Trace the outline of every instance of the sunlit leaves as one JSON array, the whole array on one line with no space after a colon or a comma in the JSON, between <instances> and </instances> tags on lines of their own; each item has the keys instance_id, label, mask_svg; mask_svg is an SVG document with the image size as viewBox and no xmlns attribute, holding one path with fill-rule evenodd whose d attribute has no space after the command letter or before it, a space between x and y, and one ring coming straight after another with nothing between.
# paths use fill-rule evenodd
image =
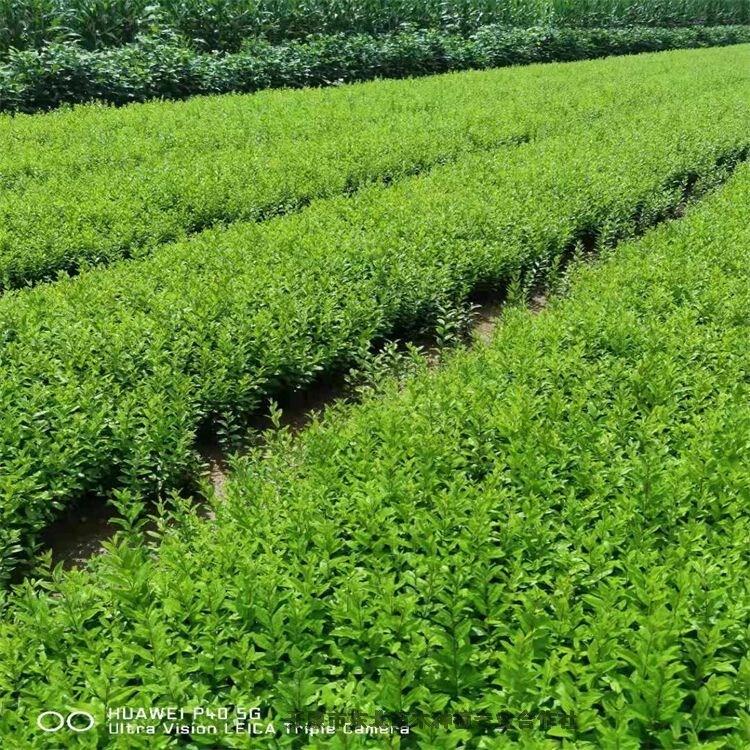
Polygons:
<instances>
[{"instance_id":1,"label":"sunlit leaves","mask_svg":"<svg viewBox=\"0 0 750 750\"><path fill-rule=\"evenodd\" d=\"M202 522L186 504L156 551L143 547L137 499L120 535L86 573L54 571L45 581L28 581L10 593L0 629L0 695L5 694L0 732L18 745L35 740L29 719L41 706L78 704L98 711L108 703L258 705L273 718L348 712L371 717L386 711L412 722L411 746L435 748L671 748L695 746L741 750L750 740L749 581L747 574L748 504L748 341L750 171L743 165L728 187L683 218L617 250L604 262L575 270L567 297L535 316L519 308L509 311L490 346L458 353L437 372L419 373L405 384L384 380L377 394L312 425L304 434L238 461L214 520ZM340 736L310 746L360 747Z\"/></svg>"}]
</instances>

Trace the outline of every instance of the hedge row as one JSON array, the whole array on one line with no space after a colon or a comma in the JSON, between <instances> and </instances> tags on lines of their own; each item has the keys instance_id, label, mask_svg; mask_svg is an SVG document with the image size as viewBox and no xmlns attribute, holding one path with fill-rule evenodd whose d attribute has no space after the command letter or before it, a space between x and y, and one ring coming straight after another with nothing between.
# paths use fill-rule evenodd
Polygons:
<instances>
[{"instance_id":1,"label":"hedge row","mask_svg":"<svg viewBox=\"0 0 750 750\"><path fill-rule=\"evenodd\" d=\"M389 186L371 186L352 196L320 200L304 211L260 224L238 224L159 249L150 257L0 298L0 533L4 574L56 512L82 496L127 487L154 494L182 484L195 469L194 437L207 421L229 432L270 395L309 383L321 372L344 365L369 342L398 330L430 325L443 306L466 298L479 284L499 284L521 270L540 272L582 239L597 237L605 243L658 220L683 202L685 190L721 179L750 146L747 128L750 92L741 75L732 85L689 98L679 96L634 108L624 99L622 109L561 136L493 153L470 155L452 164Z\"/></svg>"},{"instance_id":2,"label":"hedge row","mask_svg":"<svg viewBox=\"0 0 750 750\"><path fill-rule=\"evenodd\" d=\"M157 246L214 225L243 220L261 220L301 208L315 198L350 193L373 181L390 182L466 155L558 135L629 107L655 106L660 101L720 91L750 77L750 49L734 47L594 61L583 64L517 68L399 82L382 82L317 91L279 91L122 108L87 107L48 115L0 117L0 186L0 290L27 285L126 257L147 255Z\"/></svg>"},{"instance_id":3,"label":"hedge row","mask_svg":"<svg viewBox=\"0 0 750 750\"><path fill-rule=\"evenodd\" d=\"M57 107L61 104L97 100L117 104L160 98L179 98L199 94L234 92L252 92L270 87L320 86L381 77L404 77L459 70L553 61L567 61L659 50L733 44L750 41L750 26L691 27L687 28L570 29L536 28L520 30L488 25L467 38L438 31L403 31L383 36L345 35L324 36L272 46L264 41L253 41L244 51L226 55L197 54L175 38L142 38L134 44L92 53L74 45L56 44L37 50L13 52L8 61L0 66L0 111L30 112Z\"/></svg>"},{"instance_id":4,"label":"hedge row","mask_svg":"<svg viewBox=\"0 0 750 750\"><path fill-rule=\"evenodd\" d=\"M750 2L744 0L530 0L511 2L504 0L309 0L223 0L212 2L204 0L5 0L0 0L0 58L13 49L41 48L52 42L75 42L91 50L131 43L139 34L168 31L176 35L196 50L237 52L248 38L262 37L274 42L305 38L312 34L356 33L379 34L400 30L406 26L435 29L466 35L489 23L519 28L543 25L559 27L625 27L634 25L664 27L750 23Z\"/></svg>"},{"instance_id":5,"label":"hedge row","mask_svg":"<svg viewBox=\"0 0 750 750\"><path fill-rule=\"evenodd\" d=\"M56 573L28 583L8 599L0 637L0 732L13 746L43 746L34 719L40 711L90 710L98 723L90 733L61 735L77 747L121 746L108 732L105 708L184 706L186 723L219 726L218 736L191 734L194 747L373 747L373 739L350 733L356 724L412 725L399 746L452 749L709 747L745 750L750 744L747 691L750 680L750 579L747 574L750 497L748 485L750 250L750 171L745 166L730 186L689 215L620 250L610 262L577 273L570 297L538 316L508 312L491 347L460 355L441 371L311 428L297 442L279 438L263 458L255 456L239 464L211 523L181 507L155 552L134 522L86 572ZM258 708L263 731L274 721L275 734L252 737L223 731L223 722L189 710L192 706ZM167 748L185 745L156 719L154 736L118 738L129 747ZM338 737L288 733L283 724L338 724ZM229 727L243 714L231 710Z\"/></svg>"}]
</instances>

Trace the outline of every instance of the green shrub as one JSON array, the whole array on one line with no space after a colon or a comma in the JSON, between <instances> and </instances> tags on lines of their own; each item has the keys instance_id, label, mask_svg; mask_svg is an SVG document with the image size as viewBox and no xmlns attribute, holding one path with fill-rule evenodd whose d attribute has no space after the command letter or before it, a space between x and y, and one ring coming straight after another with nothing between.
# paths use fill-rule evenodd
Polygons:
<instances>
[{"instance_id":1,"label":"green shrub","mask_svg":"<svg viewBox=\"0 0 750 750\"><path fill-rule=\"evenodd\" d=\"M607 244L660 220L681 206L688 190L700 191L722 179L749 148L747 75L740 69L721 84L701 94L633 103L623 98L623 111L613 110L564 134L500 151L468 155L455 162L389 185L372 185L353 195L316 201L304 211L259 224L239 224L202 233L186 241L163 246L150 257L1 297L0 307L0 515L5 574L13 566L17 545L32 549L38 532L58 511L88 493L103 494L116 487L156 494L183 484L195 470L194 438L202 424L235 424L281 391L306 385L322 372L346 368L369 341L433 326L442 309L458 306L478 286L496 288L512 277L554 265L584 238Z\"/></svg>"},{"instance_id":2,"label":"green shrub","mask_svg":"<svg viewBox=\"0 0 750 750\"><path fill-rule=\"evenodd\" d=\"M725 87L750 68L747 47L598 61L586 64L534 67L432 78L409 82L381 82L323 91L289 91L145 105L120 109L89 107L37 117L0 117L0 139L6 145L0 155L0 290L28 285L128 257L144 257L160 244L237 220L259 221L302 208L315 198L351 193L372 182L390 182L460 158L469 153L494 150L565 133L628 106L636 108Z\"/></svg>"},{"instance_id":3,"label":"green shrub","mask_svg":"<svg viewBox=\"0 0 750 750\"><path fill-rule=\"evenodd\" d=\"M750 595L747 562L750 504L747 470L750 425L748 323L750 300L750 171L745 165L727 189L688 215L619 250L607 262L574 275L571 296L536 317L520 310L507 314L491 346L458 355L438 374L417 376L406 388L314 424L297 442L280 433L270 448L239 463L211 522L180 503L158 549L148 548L141 521L133 520L88 572L53 572L27 582L7 598L0 634L0 737L13 746L43 746L34 718L41 710L89 709L99 721L96 730L69 740L83 747L116 746L104 719L105 706L260 707L266 720L305 722L344 713L415 725L402 747L463 748L572 747L597 748L747 747ZM279 735L280 747L373 747L364 737L293 737ZM261 738L192 736L191 744L225 748L261 746ZM185 738L160 736L128 739L128 747L179 747ZM132 516L139 502L121 497Z\"/></svg>"},{"instance_id":4,"label":"green shrub","mask_svg":"<svg viewBox=\"0 0 750 750\"><path fill-rule=\"evenodd\" d=\"M344 35L320 36L273 46L257 39L244 50L226 55L196 53L174 36L140 37L135 43L94 53L71 44L51 44L40 50L12 51L7 61L0 65L0 111L31 112L53 108L65 103L98 101L120 104L157 98L181 98L196 94L257 91L264 88L318 86L383 77L407 77L449 71L558 60L579 60L610 55L749 42L750 29L746 26L670 28L580 29L531 28L513 29L495 26L481 28L468 38L433 30L421 31L404 30L382 36Z\"/></svg>"}]
</instances>

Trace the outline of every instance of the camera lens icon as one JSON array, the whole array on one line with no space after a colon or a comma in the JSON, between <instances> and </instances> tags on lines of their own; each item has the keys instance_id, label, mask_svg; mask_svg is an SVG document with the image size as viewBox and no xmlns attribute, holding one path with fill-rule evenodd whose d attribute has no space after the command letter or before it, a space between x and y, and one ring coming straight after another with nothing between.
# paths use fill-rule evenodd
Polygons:
<instances>
[{"instance_id":1,"label":"camera lens icon","mask_svg":"<svg viewBox=\"0 0 750 750\"><path fill-rule=\"evenodd\" d=\"M45 711L40 713L37 717L36 723L38 728L42 731L48 733L55 733L67 727L68 730L78 733L86 732L93 728L96 722L93 715L85 711L76 710L65 714L55 711Z\"/></svg>"}]
</instances>

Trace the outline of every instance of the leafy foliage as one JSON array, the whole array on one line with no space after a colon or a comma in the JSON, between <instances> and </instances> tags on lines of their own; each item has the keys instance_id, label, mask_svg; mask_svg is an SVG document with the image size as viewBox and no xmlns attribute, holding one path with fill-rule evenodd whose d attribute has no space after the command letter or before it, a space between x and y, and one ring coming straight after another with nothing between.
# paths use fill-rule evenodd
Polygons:
<instances>
[{"instance_id":1,"label":"leafy foliage","mask_svg":"<svg viewBox=\"0 0 750 750\"><path fill-rule=\"evenodd\" d=\"M241 220L260 221L302 209L314 199L349 194L373 182L386 184L474 153L496 150L565 133L623 108L623 89L630 107L669 98L690 97L719 86L736 75L738 65L750 64L746 50L714 50L598 61L578 66L560 65L429 78L410 82L379 82L324 91L289 91L153 104L123 109L87 107L40 117L0 117L0 137L5 145L0 157L0 289L24 286L126 257L144 257L159 245L211 227Z\"/></svg>"},{"instance_id":2,"label":"leafy foliage","mask_svg":"<svg viewBox=\"0 0 750 750\"><path fill-rule=\"evenodd\" d=\"M435 327L446 309L456 309L479 286L489 288L555 264L589 236L604 246L642 230L684 206L687 192L701 193L724 179L748 152L748 67L740 65L708 91L628 102L560 135L506 149L475 154L389 185L373 184L352 195L316 201L304 211L268 221L214 229L182 242L163 246L151 256L28 290L7 293L0 300L0 523L4 575L13 567L21 549L33 549L38 531L60 510L86 494L119 489L161 495L188 482L195 473L194 437L203 424L235 425L285 388L305 386L322 373L347 368L369 342ZM737 49L738 62L747 50Z\"/></svg>"},{"instance_id":3,"label":"leafy foliage","mask_svg":"<svg viewBox=\"0 0 750 750\"><path fill-rule=\"evenodd\" d=\"M550 26L516 29L499 26L481 26L468 37L437 30L402 30L379 36L338 34L317 36L274 45L259 39L249 41L241 50L231 54L198 53L170 33L143 35L125 46L91 52L73 43L54 43L37 50L12 51L0 68L0 111L31 112L53 108L65 103L99 101L121 104L157 98L181 98L202 93L251 92L271 87L323 86L382 77L405 77L450 71L540 62L581 60L611 55L749 42L750 32L746 24L714 27L654 28L650 27L571 29Z\"/></svg>"},{"instance_id":4,"label":"leafy foliage","mask_svg":"<svg viewBox=\"0 0 750 750\"><path fill-rule=\"evenodd\" d=\"M404 748L631 748L720 747L740 750L750 743L748 707L750 587L747 571L750 498L747 469L750 427L748 317L750 302L750 169L742 165L728 187L675 221L621 248L598 266L577 269L568 296L535 317L518 308L509 313L490 346L458 354L438 373L423 373L358 407L338 411L293 440L281 433L271 448L240 461L211 522L179 503L158 548L149 550L135 515L88 572L53 570L11 592L0 629L0 737L17 747L40 742L31 720L40 708L82 706L102 717L106 705L261 705L267 718L290 718L297 711L403 715L415 724ZM107 742L105 724L94 733L72 737L70 746L95 747ZM366 747L368 741L354 737L347 743L312 738L310 747ZM179 739L161 736L129 746L176 747ZM424 720L444 714L486 718L435 724ZM248 747L246 738L226 736L208 746ZM540 722L542 714L560 717L555 724ZM279 747L304 744L286 736Z\"/></svg>"},{"instance_id":5,"label":"leafy foliage","mask_svg":"<svg viewBox=\"0 0 750 750\"><path fill-rule=\"evenodd\" d=\"M304 38L311 34L380 34L399 30L406 25L467 35L488 24L521 27L552 25L566 27L627 26L631 25L668 26L742 24L750 22L750 7L746 0L645 0L626 2L615 0L525 0L521 2L504 2L500 0L408 0L308 0L301 2L293 0L149 0L0 0L0 55L13 48L20 50L40 48L51 42L75 42L90 51L132 42L139 33L158 31L177 35L197 50L238 51L247 38L260 37L275 42Z\"/></svg>"},{"instance_id":6,"label":"leafy foliage","mask_svg":"<svg viewBox=\"0 0 750 750\"><path fill-rule=\"evenodd\" d=\"M386 341L380 349L374 352L367 348L356 354L351 367L345 378L347 394L360 399L375 392L394 379L404 381L425 369L428 362L428 352L421 346L408 342L404 345L398 341Z\"/></svg>"}]
</instances>

